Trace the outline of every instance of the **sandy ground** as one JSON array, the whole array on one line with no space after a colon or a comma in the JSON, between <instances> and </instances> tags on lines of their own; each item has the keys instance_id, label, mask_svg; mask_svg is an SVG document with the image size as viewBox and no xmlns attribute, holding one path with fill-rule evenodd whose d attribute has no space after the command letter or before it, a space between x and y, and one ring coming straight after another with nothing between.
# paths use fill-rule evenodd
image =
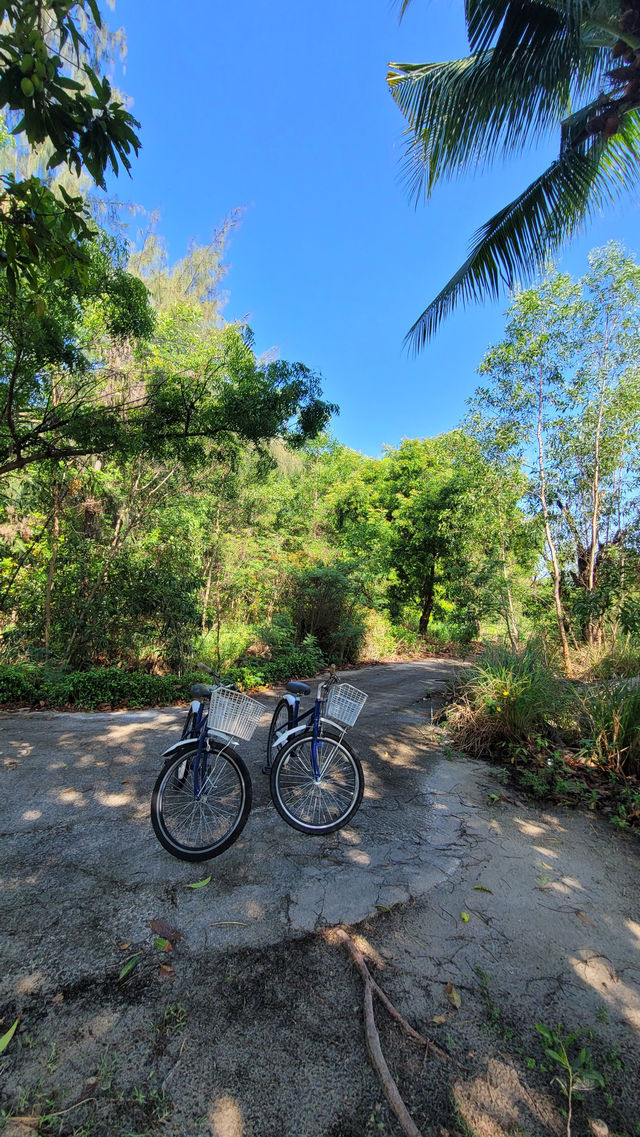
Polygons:
<instances>
[{"instance_id":1,"label":"sandy ground","mask_svg":"<svg viewBox=\"0 0 640 1137\"><path fill-rule=\"evenodd\" d=\"M587 814L540 810L504 787L499 770L453 753L431 721L432 698L456 664L431 660L363 669L345 677L370 695L350 740L363 760L368 788L352 826L320 841L289 829L273 809L260 767L275 691L261 697L266 713L252 743L241 746L254 781L254 809L240 840L221 857L197 866L174 860L157 844L148 819L151 788L184 713L179 710L102 714L20 713L0 716L0 829L2 833L0 1035L21 1015L18 1031L0 1059L0 1125L9 1137L55 1133L87 1137L164 1134L168 1137L350 1137L402 1133L369 1061L364 1033L362 981L348 953L330 932L334 925L347 926L384 990L411 1024L446 1053L438 1058L410 1040L378 1003L376 1014L383 1052L420 1132L508 1137L567 1133L565 1071L544 1053L536 1023L566 1040L571 1066L599 1074L598 1086L573 1099L572 1134L640 1134L640 906L638 902L639 842ZM160 951L150 922L160 919L174 930L171 951ZM136 966L120 981L123 966L137 956ZM188 887L211 875L204 888Z\"/></svg>"}]
</instances>

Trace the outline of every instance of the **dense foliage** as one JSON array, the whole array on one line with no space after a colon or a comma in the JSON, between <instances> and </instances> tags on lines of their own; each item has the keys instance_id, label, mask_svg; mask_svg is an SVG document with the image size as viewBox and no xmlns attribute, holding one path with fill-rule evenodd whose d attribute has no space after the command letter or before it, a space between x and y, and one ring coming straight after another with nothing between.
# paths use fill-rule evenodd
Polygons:
<instances>
[{"instance_id":1,"label":"dense foliage","mask_svg":"<svg viewBox=\"0 0 640 1137\"><path fill-rule=\"evenodd\" d=\"M618 672L621 653L633 659L640 637L639 394L637 365L640 268L616 245L594 253L587 276L580 282L555 273L513 298L503 342L490 349L464 427L433 439L409 439L375 459L357 454L321 432L333 408L321 399L318 378L302 365L256 358L248 329L223 322L219 309L223 238L169 266L161 244L153 240L127 264L121 246L104 236L93 239L91 276L51 290L40 319L19 295L5 294L0 376L2 465L0 592L3 662L43 666L42 682L84 706L81 682L60 678L102 668L156 675L189 671L195 657L233 673L245 685L313 671L324 661L341 663L421 649L428 642L466 643L481 638L504 639L515 652L535 633L548 658L562 661L566 673ZM102 702L125 698L110 677Z\"/></svg>"}]
</instances>

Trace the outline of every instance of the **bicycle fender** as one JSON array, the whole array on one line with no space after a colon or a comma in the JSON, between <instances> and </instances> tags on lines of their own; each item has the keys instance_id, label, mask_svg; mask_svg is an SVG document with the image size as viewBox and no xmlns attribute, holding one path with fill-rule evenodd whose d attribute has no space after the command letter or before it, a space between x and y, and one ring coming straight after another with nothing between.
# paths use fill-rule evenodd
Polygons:
<instances>
[{"instance_id":1,"label":"bicycle fender","mask_svg":"<svg viewBox=\"0 0 640 1137\"><path fill-rule=\"evenodd\" d=\"M299 703L299 696L297 700L294 695L290 694L284 694L283 698L293 709L298 701Z\"/></svg>"},{"instance_id":2,"label":"bicycle fender","mask_svg":"<svg viewBox=\"0 0 640 1137\"><path fill-rule=\"evenodd\" d=\"M183 750L190 750L197 749L198 742L198 738L190 738L188 739L180 740L170 746L162 753L162 757L168 757L179 753Z\"/></svg>"}]
</instances>

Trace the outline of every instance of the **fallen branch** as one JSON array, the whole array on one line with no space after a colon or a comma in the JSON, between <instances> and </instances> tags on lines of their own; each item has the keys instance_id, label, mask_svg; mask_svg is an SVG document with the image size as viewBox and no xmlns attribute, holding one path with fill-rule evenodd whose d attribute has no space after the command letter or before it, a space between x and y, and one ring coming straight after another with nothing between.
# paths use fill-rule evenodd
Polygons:
<instances>
[{"instance_id":1,"label":"fallen branch","mask_svg":"<svg viewBox=\"0 0 640 1137\"><path fill-rule=\"evenodd\" d=\"M341 927L331 930L334 936L347 946L366 985L370 984L372 989L378 997L390 1015L403 1029L411 1040L426 1047L429 1052L446 1061L453 1062L451 1056L430 1040L425 1038L412 1027L389 999L373 978L368 968L364 957L351 937Z\"/></svg>"},{"instance_id":2,"label":"fallen branch","mask_svg":"<svg viewBox=\"0 0 640 1137\"><path fill-rule=\"evenodd\" d=\"M380 1079L387 1100L407 1137L422 1137L405 1104L384 1057L375 1021L372 994L376 994L394 1020L400 1025L411 1040L424 1046L426 1054L430 1052L448 1061L452 1061L451 1057L433 1043L415 1031L388 998L372 977L364 957L354 941L343 928L335 928L326 934L327 940L341 942L347 947L360 973L364 983L364 1015L366 1039L371 1061Z\"/></svg>"}]
</instances>

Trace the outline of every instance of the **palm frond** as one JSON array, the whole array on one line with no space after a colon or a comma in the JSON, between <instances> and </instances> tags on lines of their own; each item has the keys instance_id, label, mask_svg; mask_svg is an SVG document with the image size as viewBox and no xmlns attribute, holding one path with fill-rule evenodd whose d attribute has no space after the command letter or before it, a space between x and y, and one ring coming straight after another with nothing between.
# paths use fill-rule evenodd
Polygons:
<instances>
[{"instance_id":1,"label":"palm frond","mask_svg":"<svg viewBox=\"0 0 640 1137\"><path fill-rule=\"evenodd\" d=\"M483 51L494 45L501 61L506 61L518 47L528 45L535 50L547 50L554 41L564 41L564 52L568 48L579 53L581 22L595 5L591 0L498 0L466 0L465 9L470 47L472 51Z\"/></svg>"},{"instance_id":2,"label":"palm frond","mask_svg":"<svg viewBox=\"0 0 640 1137\"><path fill-rule=\"evenodd\" d=\"M492 49L465 58L436 64L392 63L388 79L394 99L408 121L413 136L405 156L405 164L412 193L430 192L437 180L491 164L497 157L522 152L563 117L571 97L592 100L598 91L610 55L599 48L591 50L577 81L572 67L559 69L554 56L550 63L532 55L528 48L523 48L496 72L495 55Z\"/></svg>"},{"instance_id":3,"label":"palm frond","mask_svg":"<svg viewBox=\"0 0 640 1137\"><path fill-rule=\"evenodd\" d=\"M406 341L417 351L432 336L442 320L460 303L498 296L501 286L512 289L519 279L530 278L546 257L572 236L585 219L624 191L636 185L640 176L640 112L634 111L626 116L619 133L608 141L602 138L593 139L587 148L565 152L521 194L478 231L468 258L410 329Z\"/></svg>"}]
</instances>

